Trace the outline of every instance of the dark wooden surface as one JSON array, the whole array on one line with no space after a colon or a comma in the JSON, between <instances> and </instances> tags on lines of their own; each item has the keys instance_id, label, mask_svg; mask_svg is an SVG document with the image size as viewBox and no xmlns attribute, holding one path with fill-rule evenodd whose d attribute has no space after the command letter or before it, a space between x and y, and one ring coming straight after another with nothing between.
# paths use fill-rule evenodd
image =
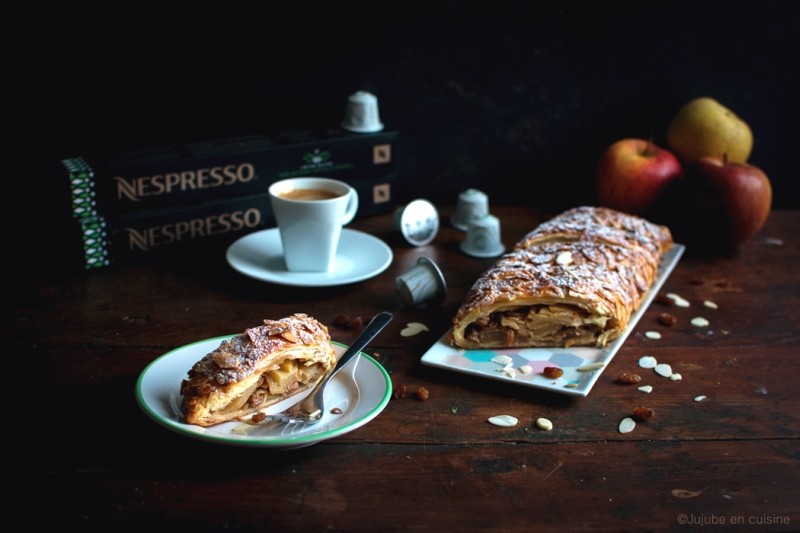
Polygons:
<instances>
[{"instance_id":1,"label":"dark wooden surface","mask_svg":"<svg viewBox=\"0 0 800 533\"><path fill-rule=\"evenodd\" d=\"M59 273L9 284L2 324L6 360L12 362L5 431L12 497L8 509L32 525L107 531L325 531L466 531L489 530L506 531L790 531L800 529L800 402L797 395L800 211L774 211L761 233L731 256L703 257L688 251L662 289L688 298L691 308L668 308L679 320L672 328L658 325L657 316L668 309L654 303L586 398L574 398L422 366L419 359L444 331L469 286L493 260L465 257L457 247L464 235L447 224L450 211L444 207L440 232L432 245L416 248L403 244L389 214L356 222L351 226L382 238L395 250L392 265L378 277L353 285L320 289L281 287L238 275L218 253L153 265L117 266L85 272ZM339 315L368 317L383 309L394 313L394 320L365 350L383 363L396 384L429 389L429 400L395 399L369 424L332 440L297 450L242 449L196 441L154 424L138 407L133 391L144 367L163 353L193 341L236 332L267 319L302 310L331 325ZM395 278L424 255L436 260L448 281L448 294L443 304L404 309L395 293ZM684 376L674 382L642 372L655 389L650 396L613 382L620 370L636 370L638 357L649 353ZM524 208L491 208L501 221L507 247L550 214ZM656 415L627 435L618 433L617 424L639 404L654 408ZM487 423L488 416L508 413L521 419L517 427L501 428ZM430 332L404 338L399 332L411 321L428 324ZM356 333L331 326L333 339L347 344ZM699 314L710 319L710 327L698 330L688 321ZM555 428L548 433L535 427L537 417L549 417ZM652 328L664 333L660 341L647 340L642 333ZM716 311L701 306L705 298L718 303Z\"/></svg>"}]
</instances>

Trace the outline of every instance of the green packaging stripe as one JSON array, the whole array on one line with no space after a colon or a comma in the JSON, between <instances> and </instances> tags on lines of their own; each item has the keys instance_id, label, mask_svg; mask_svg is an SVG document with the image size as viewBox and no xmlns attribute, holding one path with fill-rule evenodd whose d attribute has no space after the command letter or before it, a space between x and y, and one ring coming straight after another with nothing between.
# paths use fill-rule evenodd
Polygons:
<instances>
[{"instance_id":1,"label":"green packaging stripe","mask_svg":"<svg viewBox=\"0 0 800 533\"><path fill-rule=\"evenodd\" d=\"M97 268L110 265L109 249L110 245L107 229L107 225L104 220L97 218L81 219L81 226L83 238L83 243L85 263L86 268Z\"/></svg>"},{"instance_id":2,"label":"green packaging stripe","mask_svg":"<svg viewBox=\"0 0 800 533\"><path fill-rule=\"evenodd\" d=\"M72 211L75 218L81 218L90 217L96 215L96 194L94 180L94 172L87 162L81 157L63 160L62 163L68 171L71 190Z\"/></svg>"}]
</instances>

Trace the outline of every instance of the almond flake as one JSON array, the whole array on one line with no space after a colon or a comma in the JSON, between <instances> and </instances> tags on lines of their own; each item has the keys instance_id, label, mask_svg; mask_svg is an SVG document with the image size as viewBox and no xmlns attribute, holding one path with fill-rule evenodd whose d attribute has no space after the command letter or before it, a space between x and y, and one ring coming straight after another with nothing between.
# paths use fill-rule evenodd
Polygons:
<instances>
[{"instance_id":1,"label":"almond flake","mask_svg":"<svg viewBox=\"0 0 800 533\"><path fill-rule=\"evenodd\" d=\"M645 386L638 387L638 390L648 394L652 392L653 388L652 386L648 385L643 385Z\"/></svg>"},{"instance_id":2,"label":"almond flake","mask_svg":"<svg viewBox=\"0 0 800 533\"><path fill-rule=\"evenodd\" d=\"M645 337L656 340L661 338L661 334L659 332L655 331L649 331L645 332Z\"/></svg>"},{"instance_id":3,"label":"almond flake","mask_svg":"<svg viewBox=\"0 0 800 533\"><path fill-rule=\"evenodd\" d=\"M407 324L405 328L400 332L401 336L408 337L416 335L424 331L429 331L429 328L425 325L421 323L417 322L412 322Z\"/></svg>"},{"instance_id":4,"label":"almond flake","mask_svg":"<svg viewBox=\"0 0 800 533\"><path fill-rule=\"evenodd\" d=\"M636 423L631 417L625 417L620 423L618 428L619 432L624 434L632 431L636 427Z\"/></svg>"},{"instance_id":5,"label":"almond flake","mask_svg":"<svg viewBox=\"0 0 800 533\"><path fill-rule=\"evenodd\" d=\"M669 379L673 381L677 381L682 380L682 375L679 373L674 373L669 376Z\"/></svg>"},{"instance_id":6,"label":"almond flake","mask_svg":"<svg viewBox=\"0 0 800 533\"><path fill-rule=\"evenodd\" d=\"M512 379L516 377L516 371L509 365L500 370L506 375L506 376Z\"/></svg>"},{"instance_id":7,"label":"almond flake","mask_svg":"<svg viewBox=\"0 0 800 533\"><path fill-rule=\"evenodd\" d=\"M518 420L516 417L509 415L499 415L488 418L488 422L494 425L504 427L510 427L514 426L518 424Z\"/></svg>"},{"instance_id":8,"label":"almond flake","mask_svg":"<svg viewBox=\"0 0 800 533\"><path fill-rule=\"evenodd\" d=\"M553 429L553 425L551 421L546 418L537 418L536 423L537 427L543 430L548 431L552 430Z\"/></svg>"},{"instance_id":9,"label":"almond flake","mask_svg":"<svg viewBox=\"0 0 800 533\"><path fill-rule=\"evenodd\" d=\"M670 365L665 363L660 363L653 368L655 372L663 377L670 377L673 373Z\"/></svg>"},{"instance_id":10,"label":"almond flake","mask_svg":"<svg viewBox=\"0 0 800 533\"><path fill-rule=\"evenodd\" d=\"M566 251L561 253L557 256L556 261L559 265L565 266L571 264L573 261L572 252Z\"/></svg>"},{"instance_id":11,"label":"almond flake","mask_svg":"<svg viewBox=\"0 0 800 533\"><path fill-rule=\"evenodd\" d=\"M709 300L705 300L703 303L704 306L711 309L718 309L718 305L714 302Z\"/></svg>"},{"instance_id":12,"label":"almond flake","mask_svg":"<svg viewBox=\"0 0 800 533\"><path fill-rule=\"evenodd\" d=\"M500 365L505 366L511 363L513 360L510 356L501 354L493 357L491 360L493 362Z\"/></svg>"},{"instance_id":13,"label":"almond flake","mask_svg":"<svg viewBox=\"0 0 800 533\"><path fill-rule=\"evenodd\" d=\"M690 303L686 300L680 296L675 293L669 293L665 296L673 300L674 306L686 308L690 307Z\"/></svg>"},{"instance_id":14,"label":"almond flake","mask_svg":"<svg viewBox=\"0 0 800 533\"><path fill-rule=\"evenodd\" d=\"M642 368L654 368L657 364L657 359L652 356L644 356L639 359L639 366Z\"/></svg>"},{"instance_id":15,"label":"almond flake","mask_svg":"<svg viewBox=\"0 0 800 533\"><path fill-rule=\"evenodd\" d=\"M530 365L524 365L520 367L519 366L519 371L523 374L527 374L531 373L533 369L532 368Z\"/></svg>"},{"instance_id":16,"label":"almond flake","mask_svg":"<svg viewBox=\"0 0 800 533\"><path fill-rule=\"evenodd\" d=\"M703 317L698 316L692 319L691 322L692 325L698 327L706 327L709 325L709 321Z\"/></svg>"},{"instance_id":17,"label":"almond flake","mask_svg":"<svg viewBox=\"0 0 800 533\"><path fill-rule=\"evenodd\" d=\"M700 396L696 396L694 399L695 402L699 402L704 400L708 397L705 395L698 395Z\"/></svg>"},{"instance_id":18,"label":"almond flake","mask_svg":"<svg viewBox=\"0 0 800 533\"><path fill-rule=\"evenodd\" d=\"M583 372L587 372L597 370L605 367L605 362L596 362L594 363L590 363L576 368L576 371Z\"/></svg>"}]
</instances>

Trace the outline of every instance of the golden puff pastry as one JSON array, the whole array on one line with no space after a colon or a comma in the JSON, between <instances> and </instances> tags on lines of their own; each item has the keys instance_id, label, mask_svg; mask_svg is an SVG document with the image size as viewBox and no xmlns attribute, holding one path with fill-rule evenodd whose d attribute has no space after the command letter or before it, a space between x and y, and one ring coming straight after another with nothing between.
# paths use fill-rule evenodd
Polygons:
<instances>
[{"instance_id":1,"label":"golden puff pastry","mask_svg":"<svg viewBox=\"0 0 800 533\"><path fill-rule=\"evenodd\" d=\"M673 245L670 229L634 216L604 208L580 207L565 212L541 225L520 240L511 252L501 257L473 284L454 318L450 343L464 349L540 347L604 346L623 332L655 279L662 254Z\"/></svg>"},{"instance_id":2,"label":"golden puff pastry","mask_svg":"<svg viewBox=\"0 0 800 533\"><path fill-rule=\"evenodd\" d=\"M582 206L568 210L541 224L525 236L515 245L515 249L527 248L547 242L585 240L596 242L600 241L625 247L639 248L644 253L649 255L651 261L658 262L662 254L672 247L673 243L671 232L664 226L652 223L643 218L607 208L601 207Z\"/></svg>"},{"instance_id":3,"label":"golden puff pastry","mask_svg":"<svg viewBox=\"0 0 800 533\"><path fill-rule=\"evenodd\" d=\"M222 342L218 348L206 355L188 371L188 378L181 383L182 407L186 423L207 426L243 418L286 398L316 385L336 364L337 358L327 327L308 315L298 313L278 320L264 320L262 325L248 329L243 333Z\"/></svg>"}]
</instances>

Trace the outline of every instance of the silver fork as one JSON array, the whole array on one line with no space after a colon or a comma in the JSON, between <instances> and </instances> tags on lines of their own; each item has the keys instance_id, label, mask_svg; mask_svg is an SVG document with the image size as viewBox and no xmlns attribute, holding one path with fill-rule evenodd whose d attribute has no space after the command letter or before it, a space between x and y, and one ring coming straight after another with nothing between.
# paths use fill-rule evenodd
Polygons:
<instances>
[{"instance_id":1,"label":"silver fork","mask_svg":"<svg viewBox=\"0 0 800 533\"><path fill-rule=\"evenodd\" d=\"M327 385L336 374L340 370L372 340L393 318L392 314L384 311L376 315L369 323L339 359L336 365L315 387L307 397L282 412L266 415L267 419L276 420L289 423L316 423L321 419L324 412L324 391Z\"/></svg>"}]
</instances>

